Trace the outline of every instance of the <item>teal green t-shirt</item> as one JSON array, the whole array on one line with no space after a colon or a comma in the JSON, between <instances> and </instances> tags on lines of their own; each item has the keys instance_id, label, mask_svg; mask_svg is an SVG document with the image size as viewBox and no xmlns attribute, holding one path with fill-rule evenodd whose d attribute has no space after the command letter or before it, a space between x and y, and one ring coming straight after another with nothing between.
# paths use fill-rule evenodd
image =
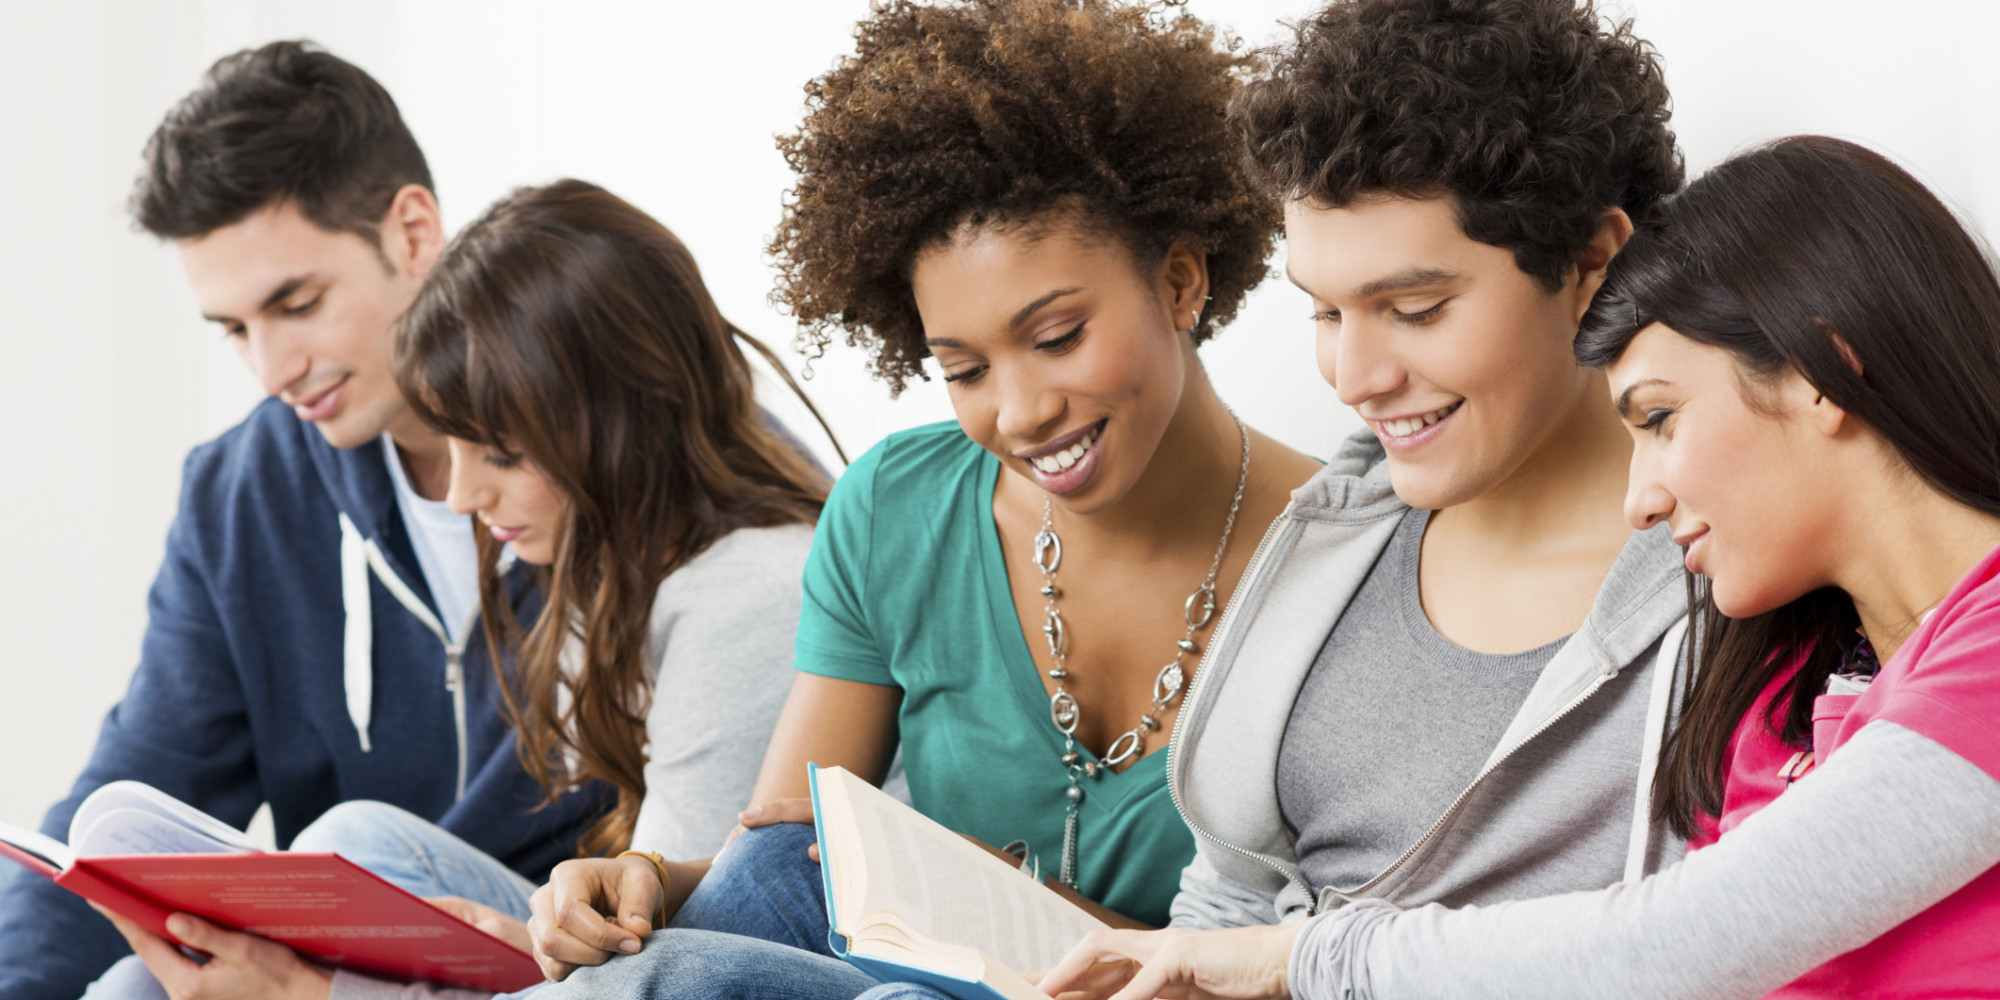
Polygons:
<instances>
[{"instance_id":1,"label":"teal green t-shirt","mask_svg":"<svg viewBox=\"0 0 2000 1000\"><path fill-rule=\"evenodd\" d=\"M795 665L810 674L901 688L900 741L914 806L943 825L996 846L1024 839L1049 876L1060 867L1068 782L1061 760L1063 741L1049 719L1048 700L1014 606L991 507L1000 463L947 422L892 435L853 463L836 485L818 524L805 575ZM1085 895L1120 913L1156 926L1165 925L1181 871L1193 856L1193 838L1171 802L1165 779L1166 753L1155 751L1122 772L1084 780L1086 795L1079 816L1078 887Z\"/></svg>"}]
</instances>

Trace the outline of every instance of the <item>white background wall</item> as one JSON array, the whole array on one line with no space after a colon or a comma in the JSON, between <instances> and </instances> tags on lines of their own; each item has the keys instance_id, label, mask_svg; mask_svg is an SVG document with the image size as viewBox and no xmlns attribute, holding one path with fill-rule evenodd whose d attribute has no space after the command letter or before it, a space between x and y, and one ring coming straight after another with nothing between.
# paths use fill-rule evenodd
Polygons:
<instances>
[{"instance_id":1,"label":"white background wall","mask_svg":"<svg viewBox=\"0 0 2000 1000\"><path fill-rule=\"evenodd\" d=\"M234 423L258 399L254 385L215 330L200 321L171 249L131 231L123 207L149 130L215 57L279 37L311 37L372 72L394 93L431 160L449 225L457 226L512 186L574 175L603 184L659 216L692 246L725 313L774 345L790 340L791 323L766 302L773 274L762 253L789 178L771 137L796 125L803 83L847 50L866 0L758 0L751 2L390 0L0 0L0 547L9 557L0 596L0 820L33 825L84 762L100 717L123 690L144 624L144 598L172 514L182 453ZM1990 49L2000 30L2000 4L1978 0L1625 0L1622 6L1664 53L1676 102L1675 124L1695 171L1758 139L1810 130L1863 139L1897 155L1988 232L2000 232L2000 64ZM1274 279L1205 354L1222 392L1250 422L1320 455L1358 423L1314 374L1304 297ZM862 373L859 353L839 347L821 363L810 388L853 455L891 430L950 416L938 384L918 385L896 402ZM1315 0L1190 0L1189 8L1258 44L1275 38L1277 20L1306 13Z\"/></svg>"}]
</instances>

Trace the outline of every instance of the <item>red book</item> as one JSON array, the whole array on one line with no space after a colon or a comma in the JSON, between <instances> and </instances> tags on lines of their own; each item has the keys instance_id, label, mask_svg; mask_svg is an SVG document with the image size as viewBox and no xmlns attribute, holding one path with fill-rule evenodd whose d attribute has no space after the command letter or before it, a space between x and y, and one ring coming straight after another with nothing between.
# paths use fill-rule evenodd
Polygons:
<instances>
[{"instance_id":1,"label":"red book","mask_svg":"<svg viewBox=\"0 0 2000 1000\"><path fill-rule=\"evenodd\" d=\"M0 854L171 941L164 920L177 911L290 946L308 959L381 977L504 992L520 990L544 980L530 955L432 906L335 854L263 853L232 828L156 790L137 782L116 782L91 795L77 811L68 845L0 823Z\"/></svg>"}]
</instances>

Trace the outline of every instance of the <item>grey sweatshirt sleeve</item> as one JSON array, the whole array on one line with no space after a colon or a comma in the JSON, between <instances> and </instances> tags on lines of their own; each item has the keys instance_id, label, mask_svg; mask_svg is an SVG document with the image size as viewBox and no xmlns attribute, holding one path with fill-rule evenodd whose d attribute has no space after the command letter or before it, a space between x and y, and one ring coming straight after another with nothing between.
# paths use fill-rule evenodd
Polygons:
<instances>
[{"instance_id":1,"label":"grey sweatshirt sleeve","mask_svg":"<svg viewBox=\"0 0 2000 1000\"><path fill-rule=\"evenodd\" d=\"M646 726L649 740L645 798L636 823L632 846L684 861L710 857L720 848L749 799L778 716L793 681L794 640L802 601L801 579L813 532L809 525L737 529L664 581L655 600L651 650L658 662L653 703Z\"/></svg>"},{"instance_id":2,"label":"grey sweatshirt sleeve","mask_svg":"<svg viewBox=\"0 0 2000 1000\"><path fill-rule=\"evenodd\" d=\"M1192 929L1212 929L1281 923L1276 900L1273 896L1235 882L1220 872L1208 858L1204 850L1198 849L1193 860L1182 873L1179 890L1171 905L1169 927Z\"/></svg>"},{"instance_id":3,"label":"grey sweatshirt sleeve","mask_svg":"<svg viewBox=\"0 0 2000 1000\"><path fill-rule=\"evenodd\" d=\"M1415 998L1537 997L1549 1000L1759 997L1885 932L1946 897L2000 861L2000 781L1926 737L1879 719L1863 728L1837 755L1718 842L1654 877L1597 891L1453 910L1434 905L1404 912L1379 901L1362 902L1315 918L1300 935L1290 957L1290 991L1301 1000L1411 1000Z\"/></svg>"}]
</instances>

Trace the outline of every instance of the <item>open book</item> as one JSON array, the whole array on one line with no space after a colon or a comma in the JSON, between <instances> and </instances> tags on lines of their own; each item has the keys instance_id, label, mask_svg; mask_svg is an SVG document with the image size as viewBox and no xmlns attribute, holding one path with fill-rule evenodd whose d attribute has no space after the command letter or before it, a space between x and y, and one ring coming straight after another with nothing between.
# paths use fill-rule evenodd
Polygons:
<instances>
[{"instance_id":1,"label":"open book","mask_svg":"<svg viewBox=\"0 0 2000 1000\"><path fill-rule=\"evenodd\" d=\"M333 854L265 853L236 829L141 782L121 781L107 784L86 798L72 819L68 843L0 822L0 854L167 939L165 920L178 911L289 945L310 959L375 975L506 992L544 981L533 958Z\"/></svg>"},{"instance_id":2,"label":"open book","mask_svg":"<svg viewBox=\"0 0 2000 1000\"><path fill-rule=\"evenodd\" d=\"M923 983L962 1000L1048 1000L1020 974L1052 968L1086 933L1105 925L1049 888L844 769L814 767L811 778L834 952L879 980Z\"/></svg>"}]
</instances>

